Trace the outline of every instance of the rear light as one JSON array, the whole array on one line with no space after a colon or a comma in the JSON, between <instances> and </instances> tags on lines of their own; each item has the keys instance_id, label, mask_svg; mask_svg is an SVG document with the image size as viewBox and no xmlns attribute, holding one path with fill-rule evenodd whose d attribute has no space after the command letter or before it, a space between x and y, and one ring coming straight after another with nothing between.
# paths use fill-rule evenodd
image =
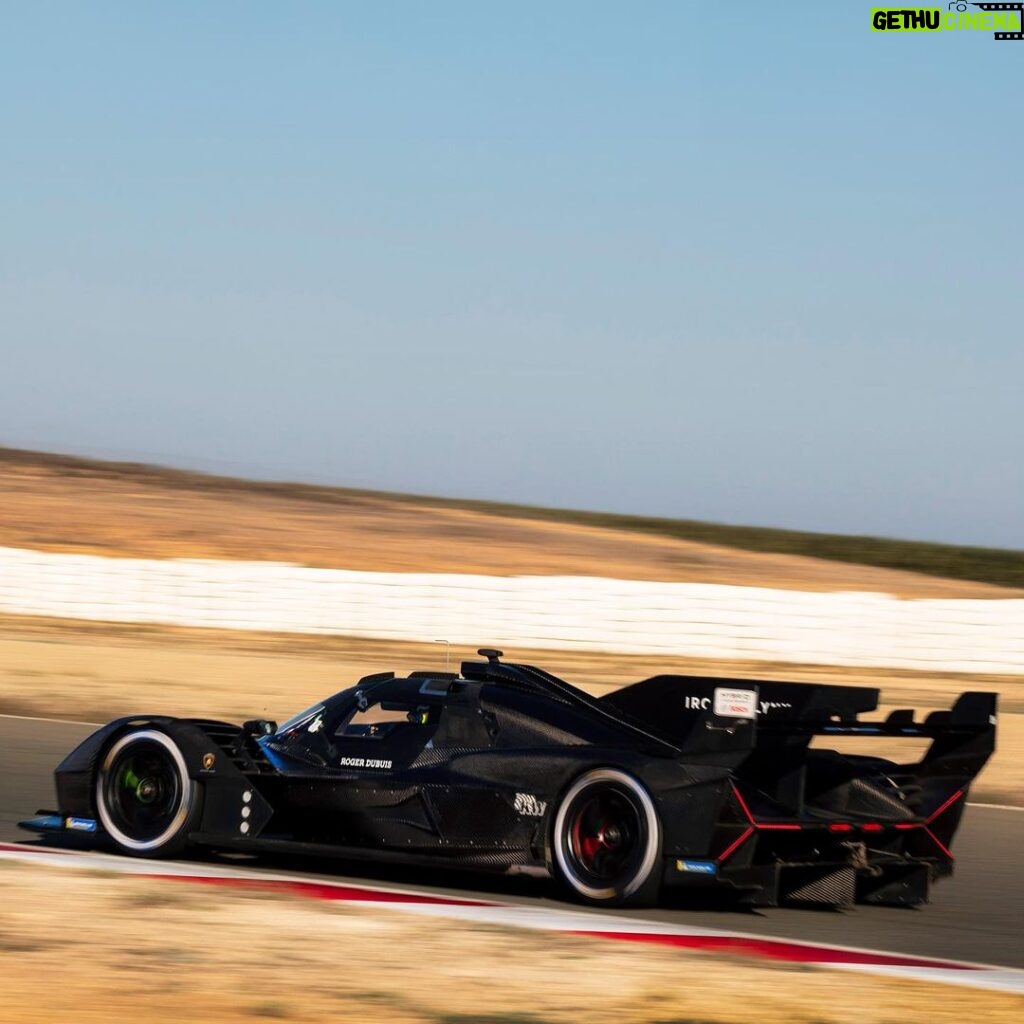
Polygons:
<instances>
[{"instance_id":1,"label":"rear light","mask_svg":"<svg viewBox=\"0 0 1024 1024\"><path fill-rule=\"evenodd\" d=\"M835 833L848 833L853 831L853 825L846 823L833 823L828 826L830 832Z\"/></svg>"},{"instance_id":2,"label":"rear light","mask_svg":"<svg viewBox=\"0 0 1024 1024\"><path fill-rule=\"evenodd\" d=\"M883 831L883 825L876 823L866 823L861 826L862 831L866 833L879 833Z\"/></svg>"}]
</instances>

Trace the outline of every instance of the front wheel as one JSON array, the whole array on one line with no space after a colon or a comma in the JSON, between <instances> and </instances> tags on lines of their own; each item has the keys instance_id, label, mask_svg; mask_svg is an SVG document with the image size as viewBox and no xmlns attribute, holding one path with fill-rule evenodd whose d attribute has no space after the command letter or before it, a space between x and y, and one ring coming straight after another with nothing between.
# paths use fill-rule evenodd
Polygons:
<instances>
[{"instance_id":1,"label":"front wheel","mask_svg":"<svg viewBox=\"0 0 1024 1024\"><path fill-rule=\"evenodd\" d=\"M659 818L649 793L635 778L620 769L602 768L586 772L572 784L562 799L554 820L552 836L553 863L557 874L578 898L594 906L655 903L660 888L662 835Z\"/></svg>"},{"instance_id":2,"label":"front wheel","mask_svg":"<svg viewBox=\"0 0 1024 1024\"><path fill-rule=\"evenodd\" d=\"M143 729L127 733L116 740L105 752L96 780L95 797L99 820L105 831L122 852L143 857L175 856L187 846L187 835L197 816L199 808L199 786L189 775L181 752L171 736L154 729Z\"/></svg>"}]
</instances>

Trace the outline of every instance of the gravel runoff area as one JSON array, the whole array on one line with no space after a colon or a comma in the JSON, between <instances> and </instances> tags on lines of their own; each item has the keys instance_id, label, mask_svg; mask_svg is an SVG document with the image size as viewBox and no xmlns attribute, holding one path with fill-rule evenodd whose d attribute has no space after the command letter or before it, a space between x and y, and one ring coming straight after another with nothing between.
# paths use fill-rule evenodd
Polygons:
<instances>
[{"instance_id":1,"label":"gravel runoff area","mask_svg":"<svg viewBox=\"0 0 1024 1024\"><path fill-rule=\"evenodd\" d=\"M1024 1019L1024 997L773 961L751 961L724 954L688 951L450 921L440 927L434 920L383 909L315 902L252 889L211 890L188 882L144 879L104 872L0 863L0 939L6 1024L72 1019L86 1024L138 1018L149 1022L214 1021L220 1024L267 1019L300 1022L382 1019L399 1024L507 1024L660 1022L664 1024L871 1024L961 1024L965 1020L1012 1024Z\"/></svg>"}]
</instances>

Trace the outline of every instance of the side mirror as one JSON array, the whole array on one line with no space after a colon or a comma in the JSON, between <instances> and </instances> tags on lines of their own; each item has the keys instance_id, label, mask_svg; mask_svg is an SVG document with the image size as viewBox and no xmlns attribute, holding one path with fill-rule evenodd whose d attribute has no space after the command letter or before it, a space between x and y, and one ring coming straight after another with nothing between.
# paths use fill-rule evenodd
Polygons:
<instances>
[{"instance_id":1,"label":"side mirror","mask_svg":"<svg viewBox=\"0 0 1024 1024\"><path fill-rule=\"evenodd\" d=\"M277 723L271 720L259 719L245 721L241 727L246 734L258 736L266 736L273 735L277 730Z\"/></svg>"}]
</instances>

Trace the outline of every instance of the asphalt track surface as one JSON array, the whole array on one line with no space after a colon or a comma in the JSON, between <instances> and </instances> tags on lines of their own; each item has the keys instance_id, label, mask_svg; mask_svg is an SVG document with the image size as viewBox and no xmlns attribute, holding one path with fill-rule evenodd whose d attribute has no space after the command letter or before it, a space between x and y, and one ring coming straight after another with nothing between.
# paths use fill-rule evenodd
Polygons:
<instances>
[{"instance_id":1,"label":"asphalt track surface","mask_svg":"<svg viewBox=\"0 0 1024 1024\"><path fill-rule=\"evenodd\" d=\"M844 945L874 950L1024 968L1024 811L969 805L955 843L957 873L934 888L930 905L915 909L860 907L843 911L783 909L748 911L717 907L688 907L680 901L659 909L623 911L628 917L767 935L782 939ZM0 716L0 841L34 842L15 822L54 805L52 771L57 762L94 727L84 724ZM566 906L552 882L538 879L508 878L305 859L262 858L245 862L249 869L293 872L297 877L382 884L395 888L504 902L516 905Z\"/></svg>"}]
</instances>

